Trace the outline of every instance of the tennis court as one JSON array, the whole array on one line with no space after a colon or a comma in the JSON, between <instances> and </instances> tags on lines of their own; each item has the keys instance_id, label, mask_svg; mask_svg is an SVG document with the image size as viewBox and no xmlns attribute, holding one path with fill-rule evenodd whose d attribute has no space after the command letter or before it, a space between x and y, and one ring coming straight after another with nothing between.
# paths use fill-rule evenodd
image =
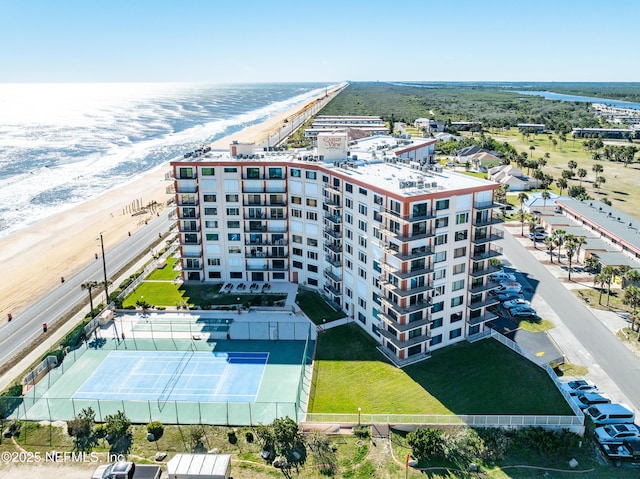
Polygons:
<instances>
[{"instance_id":1,"label":"tennis court","mask_svg":"<svg viewBox=\"0 0 640 479\"><path fill-rule=\"evenodd\" d=\"M197 352L190 348L187 352L145 351L112 351L74 394L73 399L139 400L212 402L255 402L269 354L262 352L253 353L243 352Z\"/></svg>"},{"instance_id":2,"label":"tennis court","mask_svg":"<svg viewBox=\"0 0 640 479\"><path fill-rule=\"evenodd\" d=\"M122 411L136 424L156 420L169 424L255 425L271 423L274 418L288 416L300 421L304 416L310 388L315 329L295 315L221 313L198 312L194 314L157 314L150 318L132 314L118 316L115 321L91 334L91 340L67 355L61 365L51 370L26 393L14 417L29 420L71 420L83 409L91 407L96 414L96 421L103 421L107 415ZM217 327L202 330L215 322Z\"/></svg>"}]
</instances>

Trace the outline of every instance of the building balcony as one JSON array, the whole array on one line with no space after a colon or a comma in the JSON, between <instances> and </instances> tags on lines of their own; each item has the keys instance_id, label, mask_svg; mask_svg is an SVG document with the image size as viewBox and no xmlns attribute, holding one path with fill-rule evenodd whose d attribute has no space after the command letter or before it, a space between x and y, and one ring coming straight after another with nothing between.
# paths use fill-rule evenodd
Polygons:
<instances>
[{"instance_id":1,"label":"building balcony","mask_svg":"<svg viewBox=\"0 0 640 479\"><path fill-rule=\"evenodd\" d=\"M471 241L474 244L482 244L498 240L504 239L504 231L495 231L490 234L482 235L474 235Z\"/></svg>"},{"instance_id":2,"label":"building balcony","mask_svg":"<svg viewBox=\"0 0 640 479\"><path fill-rule=\"evenodd\" d=\"M288 258L288 253L286 252L281 253L277 253L258 251L246 251L245 257L250 258L256 258L277 259L281 259Z\"/></svg>"},{"instance_id":3,"label":"building balcony","mask_svg":"<svg viewBox=\"0 0 640 479\"><path fill-rule=\"evenodd\" d=\"M193 180L197 179L197 175L195 172L190 175L182 174L178 175L176 178L177 181L184 180Z\"/></svg>"},{"instance_id":4,"label":"building balcony","mask_svg":"<svg viewBox=\"0 0 640 479\"><path fill-rule=\"evenodd\" d=\"M388 248L383 248L384 252L389 255L393 256L401 261L408 261L421 258L427 257L434 254L434 253L430 247L423 247L412 249L409 254L404 254L398 251Z\"/></svg>"},{"instance_id":5,"label":"building balcony","mask_svg":"<svg viewBox=\"0 0 640 479\"><path fill-rule=\"evenodd\" d=\"M383 328L380 328L380 334L397 348L400 349L404 349L427 341L431 338L431 334L428 332L412 338L402 341L390 332Z\"/></svg>"},{"instance_id":6,"label":"building balcony","mask_svg":"<svg viewBox=\"0 0 640 479\"><path fill-rule=\"evenodd\" d=\"M419 240L434 237L435 233L431 231L421 233L417 234L411 234L406 236L400 233L389 230L386 226L382 226L379 230L387 236L395 239L401 242L407 242Z\"/></svg>"},{"instance_id":7,"label":"building balcony","mask_svg":"<svg viewBox=\"0 0 640 479\"><path fill-rule=\"evenodd\" d=\"M188 201L184 201L180 199L178 200L177 205L178 206L197 206L199 203L197 197L196 199Z\"/></svg>"},{"instance_id":8,"label":"building balcony","mask_svg":"<svg viewBox=\"0 0 640 479\"><path fill-rule=\"evenodd\" d=\"M493 246L487 251L471 256L471 261L478 261L495 257L502 256L503 254L503 249L497 246Z\"/></svg>"},{"instance_id":9,"label":"building balcony","mask_svg":"<svg viewBox=\"0 0 640 479\"><path fill-rule=\"evenodd\" d=\"M336 194L342 194L342 192L339 188L334 186L329 183L324 183L323 185L323 189L328 192Z\"/></svg>"},{"instance_id":10,"label":"building balcony","mask_svg":"<svg viewBox=\"0 0 640 479\"><path fill-rule=\"evenodd\" d=\"M268 238L264 238L261 240L246 240L244 245L251 246L286 246L288 243L286 239L282 239L273 241Z\"/></svg>"},{"instance_id":11,"label":"building balcony","mask_svg":"<svg viewBox=\"0 0 640 479\"><path fill-rule=\"evenodd\" d=\"M247 271L278 271L276 272L288 271L288 267L286 265L283 267L276 267L272 265L268 264L264 265L251 265L247 264L245 267Z\"/></svg>"},{"instance_id":12,"label":"building balcony","mask_svg":"<svg viewBox=\"0 0 640 479\"><path fill-rule=\"evenodd\" d=\"M500 207L500 204L496 203L492 201L487 201L489 202L474 202L474 209L479 210L491 209Z\"/></svg>"},{"instance_id":13,"label":"building balcony","mask_svg":"<svg viewBox=\"0 0 640 479\"><path fill-rule=\"evenodd\" d=\"M335 229L326 228L324 231L325 234L333 238L337 239L341 239L342 237L342 232L338 231L333 230Z\"/></svg>"},{"instance_id":14,"label":"building balcony","mask_svg":"<svg viewBox=\"0 0 640 479\"><path fill-rule=\"evenodd\" d=\"M325 255L325 259L328 263L337 268L341 268L342 266L342 262L337 260L337 259L330 257L332 256L327 255L326 257Z\"/></svg>"},{"instance_id":15,"label":"building balcony","mask_svg":"<svg viewBox=\"0 0 640 479\"><path fill-rule=\"evenodd\" d=\"M286 200L278 201L261 200L259 201L243 201L243 206L248 207L267 207L276 206L283 207L287 205Z\"/></svg>"},{"instance_id":16,"label":"building balcony","mask_svg":"<svg viewBox=\"0 0 640 479\"><path fill-rule=\"evenodd\" d=\"M496 272L502 271L501 267L490 266L485 268L470 271L469 274L471 277L475 278L483 276L486 276Z\"/></svg>"},{"instance_id":17,"label":"building balcony","mask_svg":"<svg viewBox=\"0 0 640 479\"><path fill-rule=\"evenodd\" d=\"M343 245L338 241L336 242L329 243L324 245L327 249L334 253L341 253L343 250Z\"/></svg>"},{"instance_id":18,"label":"building balcony","mask_svg":"<svg viewBox=\"0 0 640 479\"><path fill-rule=\"evenodd\" d=\"M472 303L468 303L468 308L471 310L477 310L482 308L496 305L500 303L500 300L493 296L489 296L488 299L481 301L477 301Z\"/></svg>"},{"instance_id":19,"label":"building balcony","mask_svg":"<svg viewBox=\"0 0 640 479\"><path fill-rule=\"evenodd\" d=\"M472 224L475 227L488 226L493 225L500 224L504 222L502 219L498 218L488 218L490 219L473 221Z\"/></svg>"},{"instance_id":20,"label":"building balcony","mask_svg":"<svg viewBox=\"0 0 640 479\"><path fill-rule=\"evenodd\" d=\"M199 219L200 217L199 212L194 213L184 214L181 210L178 214L178 219L181 220L192 220Z\"/></svg>"},{"instance_id":21,"label":"building balcony","mask_svg":"<svg viewBox=\"0 0 640 479\"><path fill-rule=\"evenodd\" d=\"M341 224L342 222L342 216L338 215L325 215L325 219L328 222L336 224Z\"/></svg>"},{"instance_id":22,"label":"building balcony","mask_svg":"<svg viewBox=\"0 0 640 479\"><path fill-rule=\"evenodd\" d=\"M331 285L327 284L324 285L324 290L329 292L335 296L341 296L342 294L342 290Z\"/></svg>"},{"instance_id":23,"label":"building balcony","mask_svg":"<svg viewBox=\"0 0 640 479\"><path fill-rule=\"evenodd\" d=\"M191 225L181 225L179 222L178 227L178 232L180 233L184 233L199 232L202 230L201 229L200 225L193 226Z\"/></svg>"},{"instance_id":24,"label":"building balcony","mask_svg":"<svg viewBox=\"0 0 640 479\"><path fill-rule=\"evenodd\" d=\"M283 234L287 232L286 226L282 227L271 224L265 226L249 228L245 229L245 233L281 233Z\"/></svg>"},{"instance_id":25,"label":"building balcony","mask_svg":"<svg viewBox=\"0 0 640 479\"><path fill-rule=\"evenodd\" d=\"M181 255L179 255L183 258L200 258L202 257L202 253L200 252L181 252Z\"/></svg>"},{"instance_id":26,"label":"building balcony","mask_svg":"<svg viewBox=\"0 0 640 479\"><path fill-rule=\"evenodd\" d=\"M401 315L409 314L418 311L428 309L431 305L430 301L425 300L403 307L388 298L382 296L378 299L389 308L394 310L397 313Z\"/></svg>"},{"instance_id":27,"label":"building balcony","mask_svg":"<svg viewBox=\"0 0 640 479\"><path fill-rule=\"evenodd\" d=\"M242 185L242 193L247 194L284 194L288 192L286 186L282 186L266 185L259 186L255 185Z\"/></svg>"},{"instance_id":28,"label":"building balcony","mask_svg":"<svg viewBox=\"0 0 640 479\"><path fill-rule=\"evenodd\" d=\"M431 273L433 272L433 268L429 267L416 269L405 272L403 272L391 266L386 263L381 264L382 269L392 274L400 279L406 279Z\"/></svg>"},{"instance_id":29,"label":"building balcony","mask_svg":"<svg viewBox=\"0 0 640 479\"><path fill-rule=\"evenodd\" d=\"M414 288L401 288L387 281L382 280L380 283L381 287L388 291L392 292L398 295L398 296L405 297L420 293L423 293L428 291L433 290L433 286L429 284L422 286Z\"/></svg>"},{"instance_id":30,"label":"building balcony","mask_svg":"<svg viewBox=\"0 0 640 479\"><path fill-rule=\"evenodd\" d=\"M325 197L323 201L323 203L332 209L337 210L341 210L343 207L341 201L337 200L331 200L326 197Z\"/></svg>"},{"instance_id":31,"label":"building balcony","mask_svg":"<svg viewBox=\"0 0 640 479\"><path fill-rule=\"evenodd\" d=\"M501 284L490 281L488 281L482 285L478 286L470 286L468 290L471 294L481 293L482 292L494 290L500 286L500 285Z\"/></svg>"},{"instance_id":32,"label":"building balcony","mask_svg":"<svg viewBox=\"0 0 640 479\"><path fill-rule=\"evenodd\" d=\"M490 312L486 312L485 314L477 317L472 318L468 318L467 323L471 326L490 321L494 320L498 318L498 315L494 313Z\"/></svg>"},{"instance_id":33,"label":"building balcony","mask_svg":"<svg viewBox=\"0 0 640 479\"><path fill-rule=\"evenodd\" d=\"M199 239L194 240L190 239L189 240L182 238L180 240L180 245L182 246L186 246L201 245L202 241Z\"/></svg>"},{"instance_id":34,"label":"building balcony","mask_svg":"<svg viewBox=\"0 0 640 479\"><path fill-rule=\"evenodd\" d=\"M432 323L432 319L422 319L405 324L401 324L396 320L387 314L383 312L378 312L379 317L385 322L400 332L404 332L410 330Z\"/></svg>"},{"instance_id":35,"label":"building balcony","mask_svg":"<svg viewBox=\"0 0 640 479\"><path fill-rule=\"evenodd\" d=\"M398 221L408 223L412 223L434 219L436 216L432 214L418 215L401 215L389 209L385 208L381 208L380 212L382 216Z\"/></svg>"},{"instance_id":36,"label":"building balcony","mask_svg":"<svg viewBox=\"0 0 640 479\"><path fill-rule=\"evenodd\" d=\"M185 271L201 271L203 268L203 266L201 265L196 266L192 264L193 265L189 265L185 264L186 262L182 264L182 270Z\"/></svg>"},{"instance_id":37,"label":"building balcony","mask_svg":"<svg viewBox=\"0 0 640 479\"><path fill-rule=\"evenodd\" d=\"M331 268L325 268L324 271L325 276L329 278L335 282L342 282L342 276L337 274L333 272Z\"/></svg>"}]
</instances>

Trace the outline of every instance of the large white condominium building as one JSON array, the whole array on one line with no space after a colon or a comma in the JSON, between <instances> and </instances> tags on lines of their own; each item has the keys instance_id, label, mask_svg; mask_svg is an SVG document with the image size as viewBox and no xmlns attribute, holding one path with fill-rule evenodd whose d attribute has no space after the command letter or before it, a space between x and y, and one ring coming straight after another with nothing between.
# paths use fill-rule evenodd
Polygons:
<instances>
[{"instance_id":1,"label":"large white condominium building","mask_svg":"<svg viewBox=\"0 0 640 479\"><path fill-rule=\"evenodd\" d=\"M322 133L314 150L278 152L256 152L251 144L232 143L230 153L212 152L171 162L174 178L184 281L205 282L295 282L318 290L380 343L380 350L400 366L428 357L433 350L486 332L486 323L497 317L486 309L497 302L488 292L498 286L487 279L494 270L489 260L501 254L501 248L493 244L504 236L493 216L493 195L498 184L469 176L444 171L431 163L435 139L407 140L378 136L349 144L345 133Z\"/></svg>"}]
</instances>

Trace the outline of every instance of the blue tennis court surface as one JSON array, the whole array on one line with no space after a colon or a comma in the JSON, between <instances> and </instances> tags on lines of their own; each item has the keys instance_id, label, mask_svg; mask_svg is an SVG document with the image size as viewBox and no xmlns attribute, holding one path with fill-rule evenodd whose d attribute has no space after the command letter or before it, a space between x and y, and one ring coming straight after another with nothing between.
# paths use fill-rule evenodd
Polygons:
<instances>
[{"instance_id":1,"label":"blue tennis court surface","mask_svg":"<svg viewBox=\"0 0 640 479\"><path fill-rule=\"evenodd\" d=\"M74 394L73 399L129 400L134 401L146 400L198 402L255 402L269 355L265 352L200 352L190 351L113 351L107 356Z\"/></svg>"}]
</instances>

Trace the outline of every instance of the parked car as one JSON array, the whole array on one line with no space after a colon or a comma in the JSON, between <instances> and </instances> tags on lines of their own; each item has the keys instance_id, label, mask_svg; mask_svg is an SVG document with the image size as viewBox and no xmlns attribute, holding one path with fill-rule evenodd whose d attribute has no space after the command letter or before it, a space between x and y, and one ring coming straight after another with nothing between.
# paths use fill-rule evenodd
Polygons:
<instances>
[{"instance_id":1,"label":"parked car","mask_svg":"<svg viewBox=\"0 0 640 479\"><path fill-rule=\"evenodd\" d=\"M573 399L577 406L581 409L585 409L590 406L598 404L606 404L611 403L611 399L605 394L597 392L588 392L583 395L579 396L574 396Z\"/></svg>"},{"instance_id":2,"label":"parked car","mask_svg":"<svg viewBox=\"0 0 640 479\"><path fill-rule=\"evenodd\" d=\"M627 406L623 404L597 404L589 407L585 409L585 416L589 417L596 425L619 424L629 424L634 422L635 418L635 413Z\"/></svg>"},{"instance_id":3,"label":"parked car","mask_svg":"<svg viewBox=\"0 0 640 479\"><path fill-rule=\"evenodd\" d=\"M516 277L515 275L511 273L501 272L496 272L489 275L489 280L495 282L512 282L516 281Z\"/></svg>"},{"instance_id":4,"label":"parked car","mask_svg":"<svg viewBox=\"0 0 640 479\"><path fill-rule=\"evenodd\" d=\"M630 462L635 465L640 463L640 439L636 438L623 439L622 444L602 444L601 447L602 451L607 458L613 462L616 467L620 467L623 462Z\"/></svg>"},{"instance_id":5,"label":"parked car","mask_svg":"<svg viewBox=\"0 0 640 479\"><path fill-rule=\"evenodd\" d=\"M530 232L529 235L529 239L533 240L534 241L544 241L548 236L549 235L543 232Z\"/></svg>"},{"instance_id":6,"label":"parked car","mask_svg":"<svg viewBox=\"0 0 640 479\"><path fill-rule=\"evenodd\" d=\"M611 424L605 426L596 428L594 432L594 439L600 444L621 444L624 439L639 437L640 439L640 428L634 424Z\"/></svg>"},{"instance_id":7,"label":"parked car","mask_svg":"<svg viewBox=\"0 0 640 479\"><path fill-rule=\"evenodd\" d=\"M519 306L523 306L530 307L530 302L521 297L511 299L503 302L503 308L504 306L507 310L508 309Z\"/></svg>"},{"instance_id":8,"label":"parked car","mask_svg":"<svg viewBox=\"0 0 640 479\"><path fill-rule=\"evenodd\" d=\"M524 298L523 297L523 293L521 292L504 292L502 293L495 293L498 300L503 301L514 299Z\"/></svg>"},{"instance_id":9,"label":"parked car","mask_svg":"<svg viewBox=\"0 0 640 479\"><path fill-rule=\"evenodd\" d=\"M493 294L510 293L522 293L522 288L521 284L517 282L512 281L510 282L503 282L497 289L493 290Z\"/></svg>"},{"instance_id":10,"label":"parked car","mask_svg":"<svg viewBox=\"0 0 640 479\"><path fill-rule=\"evenodd\" d=\"M582 395L588 392L597 392L598 388L593 382L586 380L574 380L566 383L562 383L561 387L563 391L567 392L570 396Z\"/></svg>"},{"instance_id":11,"label":"parked car","mask_svg":"<svg viewBox=\"0 0 640 479\"><path fill-rule=\"evenodd\" d=\"M533 317L537 316L537 312L533 308L525 306L516 306L508 310L511 316L524 317Z\"/></svg>"},{"instance_id":12,"label":"parked car","mask_svg":"<svg viewBox=\"0 0 640 479\"><path fill-rule=\"evenodd\" d=\"M448 167L455 167L456 165L456 163L452 162L449 162L445 163L445 166Z\"/></svg>"}]
</instances>

